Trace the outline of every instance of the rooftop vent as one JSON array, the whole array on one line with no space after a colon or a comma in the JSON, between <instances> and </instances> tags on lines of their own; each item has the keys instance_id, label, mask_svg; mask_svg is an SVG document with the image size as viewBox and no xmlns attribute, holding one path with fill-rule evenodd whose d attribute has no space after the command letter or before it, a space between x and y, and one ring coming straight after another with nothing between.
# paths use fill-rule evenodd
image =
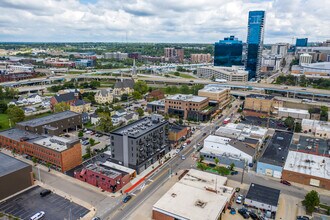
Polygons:
<instances>
[{"instance_id":1,"label":"rooftop vent","mask_svg":"<svg viewBox=\"0 0 330 220\"><path fill-rule=\"evenodd\" d=\"M200 200L198 200L195 202L195 206L197 206L203 208L205 207L207 203Z\"/></svg>"}]
</instances>

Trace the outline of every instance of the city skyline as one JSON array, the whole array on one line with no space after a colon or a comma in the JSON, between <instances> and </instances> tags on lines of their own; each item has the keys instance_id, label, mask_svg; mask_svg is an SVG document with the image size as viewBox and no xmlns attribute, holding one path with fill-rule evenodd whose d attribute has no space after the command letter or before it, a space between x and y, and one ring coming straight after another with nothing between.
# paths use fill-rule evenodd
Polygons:
<instances>
[{"instance_id":1,"label":"city skyline","mask_svg":"<svg viewBox=\"0 0 330 220\"><path fill-rule=\"evenodd\" d=\"M60 1L50 0L46 2L35 0L27 2L19 0L5 0L0 2L0 10L3 16L0 21L0 41L5 42L131 42L208 43L212 43L230 35L234 35L245 42L247 35L247 28L248 12L255 10L265 10L267 14L267 20L265 26L265 44L276 42L285 42L292 43L292 37L299 38L308 37L310 42L325 41L330 35L330 30L325 28L330 18L326 16L319 17L330 9L330 2L324 2L320 8L310 0L305 1L301 0L290 1L286 0L276 1L277 0L255 1L238 0L229 2L223 1L184 1L176 2L171 0L161 1L129 1L123 2L115 0L110 3L104 0L76 0Z\"/></svg>"}]
</instances>

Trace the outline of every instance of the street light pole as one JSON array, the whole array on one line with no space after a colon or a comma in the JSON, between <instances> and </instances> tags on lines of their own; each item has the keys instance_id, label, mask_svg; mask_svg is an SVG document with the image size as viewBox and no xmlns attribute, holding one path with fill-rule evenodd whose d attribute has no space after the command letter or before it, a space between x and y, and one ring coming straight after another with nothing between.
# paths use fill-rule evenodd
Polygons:
<instances>
[{"instance_id":1,"label":"street light pole","mask_svg":"<svg viewBox=\"0 0 330 220\"><path fill-rule=\"evenodd\" d=\"M241 180L241 184L243 184L244 176L246 164L246 161L244 160L243 170Z\"/></svg>"}]
</instances>

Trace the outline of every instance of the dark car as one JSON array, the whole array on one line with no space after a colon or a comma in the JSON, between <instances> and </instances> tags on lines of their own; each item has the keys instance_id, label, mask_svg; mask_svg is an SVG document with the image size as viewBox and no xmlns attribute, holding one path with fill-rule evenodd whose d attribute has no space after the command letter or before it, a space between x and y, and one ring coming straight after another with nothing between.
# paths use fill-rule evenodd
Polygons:
<instances>
[{"instance_id":1,"label":"dark car","mask_svg":"<svg viewBox=\"0 0 330 220\"><path fill-rule=\"evenodd\" d=\"M256 213L250 212L249 213L250 217L254 220L259 220L259 219L258 215L254 214Z\"/></svg>"},{"instance_id":2,"label":"dark car","mask_svg":"<svg viewBox=\"0 0 330 220\"><path fill-rule=\"evenodd\" d=\"M232 170L231 175L237 175L238 173L238 171L233 171Z\"/></svg>"},{"instance_id":3,"label":"dark car","mask_svg":"<svg viewBox=\"0 0 330 220\"><path fill-rule=\"evenodd\" d=\"M47 196L47 195L51 194L51 190L45 189L44 191L43 189L40 193L40 196L43 197Z\"/></svg>"},{"instance_id":4,"label":"dark car","mask_svg":"<svg viewBox=\"0 0 330 220\"><path fill-rule=\"evenodd\" d=\"M206 136L208 134L204 132L203 135L204 136Z\"/></svg>"},{"instance_id":5,"label":"dark car","mask_svg":"<svg viewBox=\"0 0 330 220\"><path fill-rule=\"evenodd\" d=\"M282 179L280 182L285 185L291 186L291 183L287 181Z\"/></svg>"},{"instance_id":6,"label":"dark car","mask_svg":"<svg viewBox=\"0 0 330 220\"><path fill-rule=\"evenodd\" d=\"M242 208L238 210L238 213L245 219L249 219L249 215L247 214L247 210L243 208Z\"/></svg>"},{"instance_id":7,"label":"dark car","mask_svg":"<svg viewBox=\"0 0 330 220\"><path fill-rule=\"evenodd\" d=\"M306 216L297 216L297 220L309 220L310 218Z\"/></svg>"},{"instance_id":8,"label":"dark car","mask_svg":"<svg viewBox=\"0 0 330 220\"><path fill-rule=\"evenodd\" d=\"M127 203L132 197L131 195L127 195L123 200L123 203Z\"/></svg>"}]
</instances>

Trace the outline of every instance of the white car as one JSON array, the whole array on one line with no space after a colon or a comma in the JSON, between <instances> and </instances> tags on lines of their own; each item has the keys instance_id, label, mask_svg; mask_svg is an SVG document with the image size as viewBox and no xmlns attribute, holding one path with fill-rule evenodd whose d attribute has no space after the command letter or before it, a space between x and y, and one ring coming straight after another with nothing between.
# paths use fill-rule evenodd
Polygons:
<instances>
[{"instance_id":1,"label":"white car","mask_svg":"<svg viewBox=\"0 0 330 220\"><path fill-rule=\"evenodd\" d=\"M238 204L242 204L243 196L241 195L239 195L236 200L237 205Z\"/></svg>"},{"instance_id":2,"label":"white car","mask_svg":"<svg viewBox=\"0 0 330 220\"><path fill-rule=\"evenodd\" d=\"M93 133L92 132L91 130L88 130L84 133L89 134Z\"/></svg>"},{"instance_id":3,"label":"white car","mask_svg":"<svg viewBox=\"0 0 330 220\"><path fill-rule=\"evenodd\" d=\"M30 216L30 220L37 220L41 219L45 216L45 212L43 211L41 211L37 213L31 217Z\"/></svg>"}]
</instances>

